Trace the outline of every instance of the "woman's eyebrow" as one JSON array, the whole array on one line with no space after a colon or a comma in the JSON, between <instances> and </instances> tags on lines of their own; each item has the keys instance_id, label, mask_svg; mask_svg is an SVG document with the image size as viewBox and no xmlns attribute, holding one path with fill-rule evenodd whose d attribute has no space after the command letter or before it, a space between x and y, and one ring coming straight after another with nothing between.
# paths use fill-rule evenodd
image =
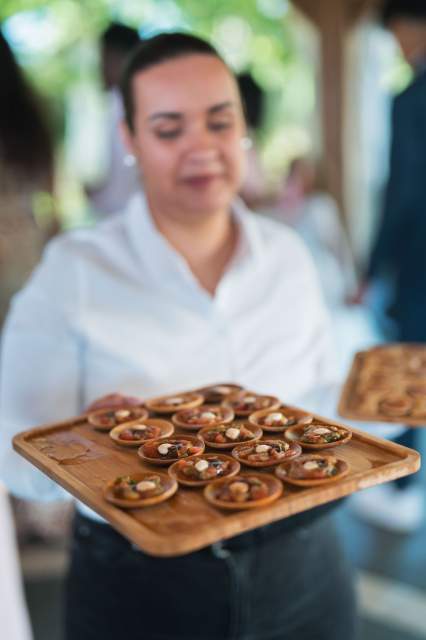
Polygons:
<instances>
[{"instance_id":1,"label":"woman's eyebrow","mask_svg":"<svg viewBox=\"0 0 426 640\"><path fill-rule=\"evenodd\" d=\"M163 112L157 112L152 114L148 117L148 121L152 122L161 119L171 119L175 121L182 119L183 114L179 112L169 111L165 111ZM215 114L224 110L235 107L235 103L231 101L224 101L226 102L219 103L209 107L207 111L209 115L211 114Z\"/></svg>"},{"instance_id":2,"label":"woman's eyebrow","mask_svg":"<svg viewBox=\"0 0 426 640\"><path fill-rule=\"evenodd\" d=\"M208 109L208 113L210 114L214 114L221 111L226 109L235 107L235 103L231 101L226 101L221 103L214 105Z\"/></svg>"},{"instance_id":3,"label":"woman's eyebrow","mask_svg":"<svg viewBox=\"0 0 426 640\"><path fill-rule=\"evenodd\" d=\"M166 118L167 119L178 120L182 118L182 114L178 112L174 112L170 111L171 112L158 112L153 114L148 117L148 121L154 121L158 119L162 119Z\"/></svg>"}]
</instances>

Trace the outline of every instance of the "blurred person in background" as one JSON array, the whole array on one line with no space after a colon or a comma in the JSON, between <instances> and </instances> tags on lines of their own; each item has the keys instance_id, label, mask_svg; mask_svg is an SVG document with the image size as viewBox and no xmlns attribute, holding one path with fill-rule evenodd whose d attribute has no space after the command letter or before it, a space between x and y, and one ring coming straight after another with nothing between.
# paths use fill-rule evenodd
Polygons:
<instances>
[{"instance_id":1,"label":"blurred person in background","mask_svg":"<svg viewBox=\"0 0 426 640\"><path fill-rule=\"evenodd\" d=\"M248 129L246 140L246 169L244 179L240 191L240 195L248 207L255 209L262 206L267 196L267 187L265 175L258 149L257 142L257 137L263 121L265 96L263 90L248 72L240 75L237 78L239 89L242 99L244 111Z\"/></svg>"},{"instance_id":2,"label":"blurred person in background","mask_svg":"<svg viewBox=\"0 0 426 640\"><path fill-rule=\"evenodd\" d=\"M344 379L356 352L369 347L381 341L381 335L368 308L364 306L350 304L357 288L357 278L352 254L336 201L326 190L325 181L322 177L319 162L312 157L296 157L291 161L286 179L274 207L267 211L270 215L292 227L301 237L309 249L314 261L333 325L333 331L340 374Z\"/></svg>"},{"instance_id":3,"label":"blurred person in background","mask_svg":"<svg viewBox=\"0 0 426 640\"><path fill-rule=\"evenodd\" d=\"M123 107L119 89L119 85L122 69L131 51L136 47L140 40L137 30L118 23L111 23L101 36L100 41L101 69L103 85L106 92L106 167L105 174L100 183L93 185L85 185L85 192L90 204L92 214L98 219L123 210L127 203L134 194L142 188L133 159L125 149L119 130L119 124L123 117Z\"/></svg>"},{"instance_id":4,"label":"blurred person in background","mask_svg":"<svg viewBox=\"0 0 426 640\"><path fill-rule=\"evenodd\" d=\"M331 306L345 303L354 292L356 285L356 276L353 258L342 222L336 201L327 192L322 179L319 163L307 156L294 158L291 162L282 192L278 199L276 216L295 229L301 236L309 248L314 258L326 300Z\"/></svg>"},{"instance_id":5,"label":"blurred person in background","mask_svg":"<svg viewBox=\"0 0 426 640\"><path fill-rule=\"evenodd\" d=\"M5 37L0 28L0 66L1 72L0 95L0 332L12 297L25 283L39 261L46 242L60 230L60 223L55 204L54 183L55 173L53 136L48 126L41 101L30 86L17 62ZM62 537L67 527L66 522L70 515L70 507L65 505L45 506L12 498L12 503L16 518L16 528L20 542Z\"/></svg>"},{"instance_id":6,"label":"blurred person in background","mask_svg":"<svg viewBox=\"0 0 426 640\"><path fill-rule=\"evenodd\" d=\"M53 140L42 111L42 106L24 76L0 27L0 67L1 71L0 92L0 293L0 330L7 312L11 296L22 287L40 258L45 242L60 228L54 207L54 155Z\"/></svg>"},{"instance_id":7,"label":"blurred person in background","mask_svg":"<svg viewBox=\"0 0 426 640\"><path fill-rule=\"evenodd\" d=\"M44 245L60 228L54 207L54 151L52 137L42 112L42 106L23 74L0 27L0 68L1 72L0 93L0 333L12 296L24 285L40 258ZM30 640L31 633L23 597L13 518L7 493L0 483L0 606L1 636L10 640ZM14 507L27 519L30 513L38 523L31 531L23 525L22 518L18 519L18 526L25 536L32 535L45 514L26 501L14 501ZM53 513L50 507L49 516Z\"/></svg>"},{"instance_id":8,"label":"blurred person in background","mask_svg":"<svg viewBox=\"0 0 426 640\"><path fill-rule=\"evenodd\" d=\"M124 133L144 179L145 193L135 195L124 212L93 229L72 232L52 242L30 284L16 298L8 320L2 366L8 374L1 388L0 470L3 477L18 492L51 500L65 492L9 449L13 434L31 425L57 421L78 414L111 391L138 397L162 395L231 378L248 388L285 396L289 402L334 382L334 366L327 317L310 255L292 230L250 212L236 196L242 181L246 129L238 88L232 73L209 43L187 34L165 33L142 43L130 60L122 84L126 118ZM335 502L173 559L152 557L136 548L86 506L78 503L66 600L66 640L114 640L129 636L166 640L216 640L249 636L255 640L281 640L284 636L297 640L353 640L355 631L354 593L350 572L330 517ZM291 305L292 313L281 314L282 302ZM34 364L43 360L43 369L34 377ZM25 354L25 369L18 366Z\"/></svg>"},{"instance_id":9,"label":"blurred person in background","mask_svg":"<svg viewBox=\"0 0 426 640\"><path fill-rule=\"evenodd\" d=\"M389 311L395 327L394 340L402 342L426 343L426 254L425 250L426 228L426 0L386 0L381 9L381 22L392 32L399 44L403 55L413 71L414 76L410 85L394 99L392 114L392 138L389 174L382 217L368 267L365 288L374 281L384 279L391 291L391 306ZM424 508L424 497L413 476L408 477L366 493L363 500L359 502L359 513L371 522L399 531L411 532L421 524ZM408 429L396 442L414 448L416 444L415 429Z\"/></svg>"}]
</instances>

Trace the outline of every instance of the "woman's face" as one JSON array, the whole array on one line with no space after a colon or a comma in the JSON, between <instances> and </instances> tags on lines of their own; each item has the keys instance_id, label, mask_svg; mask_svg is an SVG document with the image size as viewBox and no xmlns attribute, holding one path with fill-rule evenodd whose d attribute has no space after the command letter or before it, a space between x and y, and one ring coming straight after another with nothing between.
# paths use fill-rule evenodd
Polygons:
<instances>
[{"instance_id":1,"label":"woman's face","mask_svg":"<svg viewBox=\"0 0 426 640\"><path fill-rule=\"evenodd\" d=\"M239 94L234 79L224 64L214 56L197 54L175 59L158 64L136 75L133 80L134 132L124 131L132 153L136 156L143 178L144 189L151 207L156 212L177 217L202 216L214 214L227 208L241 185L244 155L240 141L246 131Z\"/></svg>"}]
</instances>

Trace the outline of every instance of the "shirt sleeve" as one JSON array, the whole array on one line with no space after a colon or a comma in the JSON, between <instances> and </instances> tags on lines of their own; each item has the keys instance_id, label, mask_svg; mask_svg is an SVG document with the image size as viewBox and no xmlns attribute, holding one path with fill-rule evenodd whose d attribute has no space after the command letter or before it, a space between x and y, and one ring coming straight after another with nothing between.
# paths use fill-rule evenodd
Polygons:
<instances>
[{"instance_id":1,"label":"shirt sleeve","mask_svg":"<svg viewBox=\"0 0 426 640\"><path fill-rule=\"evenodd\" d=\"M2 344L0 382L0 476L12 494L28 499L47 500L63 499L68 494L14 451L11 442L14 435L32 427L64 420L80 413L81 351L81 341L78 334L79 298L79 282L76 260L65 236L50 243L39 266L24 289L14 299L4 329Z\"/></svg>"}]
</instances>

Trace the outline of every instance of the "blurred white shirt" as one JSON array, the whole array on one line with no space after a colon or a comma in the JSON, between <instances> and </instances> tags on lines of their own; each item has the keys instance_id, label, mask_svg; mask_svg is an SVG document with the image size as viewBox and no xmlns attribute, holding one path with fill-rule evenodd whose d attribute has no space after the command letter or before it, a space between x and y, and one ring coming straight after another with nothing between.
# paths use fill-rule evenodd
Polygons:
<instances>
[{"instance_id":1,"label":"blurred white shirt","mask_svg":"<svg viewBox=\"0 0 426 640\"><path fill-rule=\"evenodd\" d=\"M285 226L253 214L238 202L232 210L240 232L237 249L213 296L201 287L185 261L157 230L142 197L136 196L122 215L114 217L93 229L71 232L51 242L42 262L23 291L15 297L5 329L3 342L0 438L0 473L14 494L29 498L56 499L65 492L11 450L10 441L15 433L34 426L63 420L79 414L92 401L113 391L145 398L225 381L235 382L255 391L276 394L285 402L302 405L312 391L309 409L330 414L337 402L336 393L324 393L335 384L335 367L328 320L310 255L295 234Z\"/></svg>"}]
</instances>

